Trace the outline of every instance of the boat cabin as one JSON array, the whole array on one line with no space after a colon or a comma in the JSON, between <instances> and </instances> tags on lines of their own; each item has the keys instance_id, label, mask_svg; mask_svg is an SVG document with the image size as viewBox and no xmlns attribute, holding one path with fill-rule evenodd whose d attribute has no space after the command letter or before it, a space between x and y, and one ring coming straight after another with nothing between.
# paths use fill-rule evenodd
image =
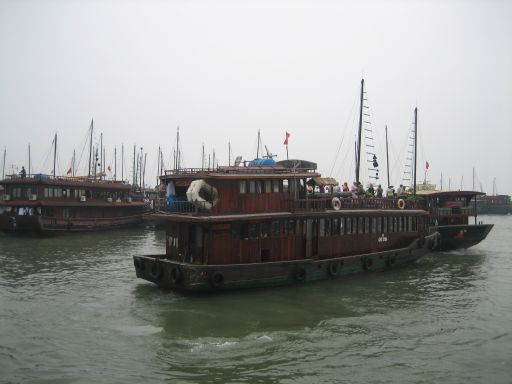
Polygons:
<instances>
[{"instance_id":1,"label":"boat cabin","mask_svg":"<svg viewBox=\"0 0 512 384\"><path fill-rule=\"evenodd\" d=\"M414 206L414 202L408 202L400 210L396 199L357 199L338 197L332 190L328 193L307 192L312 180L321 180L314 163L298 160L291 160L270 166L220 167L214 170L194 169L168 171L160 178L165 190L165 198L161 213L155 216L167 224L166 254L169 259L194 264L244 264L306 259L318 260L350 255L383 251L407 246L426 230L427 212Z\"/></svg>"}]
</instances>

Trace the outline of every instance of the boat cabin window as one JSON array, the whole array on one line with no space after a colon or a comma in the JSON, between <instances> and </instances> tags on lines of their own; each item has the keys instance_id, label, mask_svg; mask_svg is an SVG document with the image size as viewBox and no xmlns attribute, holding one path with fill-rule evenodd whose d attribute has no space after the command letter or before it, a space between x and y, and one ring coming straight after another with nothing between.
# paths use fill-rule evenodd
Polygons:
<instances>
[{"instance_id":1,"label":"boat cabin window","mask_svg":"<svg viewBox=\"0 0 512 384\"><path fill-rule=\"evenodd\" d=\"M21 198L22 194L22 188L20 187L16 187L12 188L12 196L15 198Z\"/></svg>"},{"instance_id":2,"label":"boat cabin window","mask_svg":"<svg viewBox=\"0 0 512 384\"><path fill-rule=\"evenodd\" d=\"M272 189L271 180L265 180L264 183L264 192L267 193L271 193L272 191Z\"/></svg>"},{"instance_id":3,"label":"boat cabin window","mask_svg":"<svg viewBox=\"0 0 512 384\"><path fill-rule=\"evenodd\" d=\"M262 182L261 180L257 180L255 181L256 187L256 193L261 194L263 189L262 186Z\"/></svg>"},{"instance_id":4,"label":"boat cabin window","mask_svg":"<svg viewBox=\"0 0 512 384\"><path fill-rule=\"evenodd\" d=\"M243 180L239 182L239 186L240 194L244 194L247 193L247 182L244 180Z\"/></svg>"},{"instance_id":5,"label":"boat cabin window","mask_svg":"<svg viewBox=\"0 0 512 384\"><path fill-rule=\"evenodd\" d=\"M332 221L332 234L335 235L340 235L340 220L342 220L338 218L334 218Z\"/></svg>"},{"instance_id":6,"label":"boat cabin window","mask_svg":"<svg viewBox=\"0 0 512 384\"><path fill-rule=\"evenodd\" d=\"M270 231L270 222L266 221L261 223L261 238L265 238L269 237Z\"/></svg>"},{"instance_id":7,"label":"boat cabin window","mask_svg":"<svg viewBox=\"0 0 512 384\"><path fill-rule=\"evenodd\" d=\"M283 179L282 182L282 192L288 192L289 188L289 184L288 179Z\"/></svg>"},{"instance_id":8,"label":"boat cabin window","mask_svg":"<svg viewBox=\"0 0 512 384\"><path fill-rule=\"evenodd\" d=\"M352 219L351 217L347 217L346 220L346 224L345 233L347 234L351 234L352 232Z\"/></svg>"},{"instance_id":9,"label":"boat cabin window","mask_svg":"<svg viewBox=\"0 0 512 384\"><path fill-rule=\"evenodd\" d=\"M249 238L249 228L247 223L244 223L240 225L240 238L246 240L250 239Z\"/></svg>"},{"instance_id":10,"label":"boat cabin window","mask_svg":"<svg viewBox=\"0 0 512 384\"><path fill-rule=\"evenodd\" d=\"M275 193L279 193L282 188L281 187L281 180L275 179L276 180L272 180L273 192Z\"/></svg>"},{"instance_id":11,"label":"boat cabin window","mask_svg":"<svg viewBox=\"0 0 512 384\"><path fill-rule=\"evenodd\" d=\"M249 183L249 193L255 193L256 191L256 187L255 182L254 180L250 180Z\"/></svg>"},{"instance_id":12,"label":"boat cabin window","mask_svg":"<svg viewBox=\"0 0 512 384\"><path fill-rule=\"evenodd\" d=\"M287 220L289 221L285 222L285 235L292 236L296 235L295 234L295 221L293 220Z\"/></svg>"},{"instance_id":13,"label":"boat cabin window","mask_svg":"<svg viewBox=\"0 0 512 384\"><path fill-rule=\"evenodd\" d=\"M259 237L259 223L250 223L249 226L249 235L250 239L258 239Z\"/></svg>"},{"instance_id":14,"label":"boat cabin window","mask_svg":"<svg viewBox=\"0 0 512 384\"><path fill-rule=\"evenodd\" d=\"M280 235L280 222L276 220L277 221L272 221L271 227L272 232L272 236L275 237L279 237Z\"/></svg>"},{"instance_id":15,"label":"boat cabin window","mask_svg":"<svg viewBox=\"0 0 512 384\"><path fill-rule=\"evenodd\" d=\"M325 236L325 219L322 218L318 220L319 234L321 236Z\"/></svg>"}]
</instances>

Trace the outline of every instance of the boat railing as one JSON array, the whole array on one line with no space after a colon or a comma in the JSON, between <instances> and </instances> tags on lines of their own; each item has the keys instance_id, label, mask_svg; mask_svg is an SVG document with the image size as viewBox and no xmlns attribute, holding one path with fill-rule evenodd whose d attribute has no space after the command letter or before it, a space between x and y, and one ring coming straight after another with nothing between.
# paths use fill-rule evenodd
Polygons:
<instances>
[{"instance_id":1,"label":"boat railing","mask_svg":"<svg viewBox=\"0 0 512 384\"><path fill-rule=\"evenodd\" d=\"M183 168L181 169L165 170L164 173L165 176L182 175L191 175L195 174L206 173L214 171L216 169L210 168Z\"/></svg>"},{"instance_id":2,"label":"boat railing","mask_svg":"<svg viewBox=\"0 0 512 384\"><path fill-rule=\"evenodd\" d=\"M342 210L371 209L423 209L423 205L422 202L408 199L388 198L340 198L339 201L338 209ZM335 210L333 201L334 197L330 196L330 197L299 199L294 200L292 204L292 210L296 211L314 211Z\"/></svg>"},{"instance_id":3,"label":"boat railing","mask_svg":"<svg viewBox=\"0 0 512 384\"><path fill-rule=\"evenodd\" d=\"M193 214L203 214L207 212L210 207L211 203L207 201L203 202L196 201L194 204L188 201L173 201L171 205L165 205L165 201L160 203L160 205L157 205L158 209L162 211L174 213Z\"/></svg>"}]
</instances>

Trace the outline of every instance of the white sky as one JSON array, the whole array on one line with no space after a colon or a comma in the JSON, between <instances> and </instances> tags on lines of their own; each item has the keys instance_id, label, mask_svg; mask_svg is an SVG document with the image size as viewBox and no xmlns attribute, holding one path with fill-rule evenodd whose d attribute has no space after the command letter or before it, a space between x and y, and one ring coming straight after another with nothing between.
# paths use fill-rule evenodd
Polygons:
<instances>
[{"instance_id":1,"label":"white sky","mask_svg":"<svg viewBox=\"0 0 512 384\"><path fill-rule=\"evenodd\" d=\"M361 76L365 79L373 129L381 167L381 176L385 176L384 125L389 128L391 184L400 184L407 140L415 106L419 107L419 181L423 180L425 159L430 163L428 180L439 185L442 172L444 187L472 189L472 170L476 168L477 188L491 194L494 176L499 193L512 194L511 150L512 124L512 1L324 1L318 0L148 1L0 0L0 149L7 150L6 173L29 163L27 145L31 144L32 172L50 173L53 159L49 154L54 133L58 132L59 174L64 174L70 165L73 149L81 153L90 122L94 118L97 142L102 131L109 164L113 164L114 146L125 145L125 166L131 168L133 144L148 154L146 181L155 184L158 146L163 148L169 168L179 125L184 163L187 167L201 167L201 149L203 142L207 153L215 152L220 164L228 164L228 141L235 156L239 154L250 161L256 154L258 128L264 144L281 159L285 159L284 132L290 132L289 156L317 162L321 174L349 182L354 179L353 152ZM341 142L341 153L333 166Z\"/></svg>"}]
</instances>

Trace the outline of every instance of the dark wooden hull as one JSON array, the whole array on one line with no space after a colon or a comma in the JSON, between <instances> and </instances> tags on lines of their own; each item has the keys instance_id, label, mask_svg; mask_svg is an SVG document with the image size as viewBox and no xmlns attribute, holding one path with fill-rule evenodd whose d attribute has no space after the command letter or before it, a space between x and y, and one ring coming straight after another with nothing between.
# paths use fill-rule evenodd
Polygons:
<instances>
[{"instance_id":1,"label":"dark wooden hull","mask_svg":"<svg viewBox=\"0 0 512 384\"><path fill-rule=\"evenodd\" d=\"M484 240L492 228L494 224L479 224L471 225L465 224L467 225L448 225L435 227L434 230L438 232L440 236L439 238L439 242L434 249L441 251L446 251L458 249L466 249L479 243Z\"/></svg>"},{"instance_id":2,"label":"dark wooden hull","mask_svg":"<svg viewBox=\"0 0 512 384\"><path fill-rule=\"evenodd\" d=\"M165 255L147 256L134 256L134 263L137 277L154 283L163 288L184 291L213 291L278 286L322 280L338 278L365 272L389 269L413 262L431 250L429 247L436 243L439 234L435 233L424 239L414 240L408 247L386 251L318 260L308 259L275 262L259 263L213 265L202 265L178 262L166 259Z\"/></svg>"},{"instance_id":3,"label":"dark wooden hull","mask_svg":"<svg viewBox=\"0 0 512 384\"><path fill-rule=\"evenodd\" d=\"M137 215L106 218L73 218L71 219L48 217L34 215L30 216L26 215L0 215L0 231L7 233L28 233L51 234L92 231L103 230L136 226L143 223L143 214Z\"/></svg>"}]
</instances>

